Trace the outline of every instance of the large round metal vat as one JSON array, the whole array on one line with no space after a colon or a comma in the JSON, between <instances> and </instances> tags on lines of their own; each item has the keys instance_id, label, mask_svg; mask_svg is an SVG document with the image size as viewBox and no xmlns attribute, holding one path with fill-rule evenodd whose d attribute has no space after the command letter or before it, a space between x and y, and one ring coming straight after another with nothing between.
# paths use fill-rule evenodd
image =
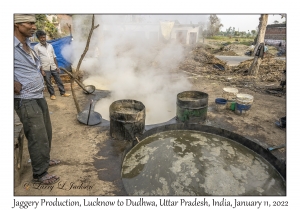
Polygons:
<instances>
[{"instance_id":1,"label":"large round metal vat","mask_svg":"<svg viewBox=\"0 0 300 210\"><path fill-rule=\"evenodd\" d=\"M142 134L144 130L145 126L145 106L140 102L135 100L131 100L127 99L128 100L119 100L112 103L109 108L110 124L110 135L114 138L120 140L131 140L135 139L135 134Z\"/></svg>"},{"instance_id":2,"label":"large round metal vat","mask_svg":"<svg viewBox=\"0 0 300 210\"><path fill-rule=\"evenodd\" d=\"M122 180L126 190L129 195L161 195L166 196L177 195L183 196L190 195L194 196L213 195L223 196L228 195L234 196L239 195L286 195L286 186L285 182L286 172L286 168L285 164L277 159L271 152L252 141L240 135L218 128L197 124L174 124L157 127L145 132L141 139L140 143L134 146L125 156L122 167Z\"/></svg>"}]
</instances>

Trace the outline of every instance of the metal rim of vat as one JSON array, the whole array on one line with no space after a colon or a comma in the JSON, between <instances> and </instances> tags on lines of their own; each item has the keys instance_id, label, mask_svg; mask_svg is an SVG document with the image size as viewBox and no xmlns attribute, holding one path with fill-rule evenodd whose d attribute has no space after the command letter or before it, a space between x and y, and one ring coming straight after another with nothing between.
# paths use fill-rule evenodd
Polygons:
<instances>
[{"instance_id":1,"label":"metal rim of vat","mask_svg":"<svg viewBox=\"0 0 300 210\"><path fill-rule=\"evenodd\" d=\"M198 109L207 106L208 102L208 94L204 92L198 91L183 91L185 92L178 93L177 96L177 105L183 108L196 109ZM185 101L180 98L190 98L194 100L189 101Z\"/></svg>"},{"instance_id":2,"label":"metal rim of vat","mask_svg":"<svg viewBox=\"0 0 300 210\"><path fill-rule=\"evenodd\" d=\"M109 110L109 116L110 120L112 120L129 123L131 122L135 122L137 118L138 119L141 118L145 118L145 107L143 103L139 101L128 99L122 99L124 100L119 100L115 101L110 105ZM128 114L124 113L120 114L115 112L118 108L132 108L139 111L135 114L131 114L133 113Z\"/></svg>"}]
</instances>

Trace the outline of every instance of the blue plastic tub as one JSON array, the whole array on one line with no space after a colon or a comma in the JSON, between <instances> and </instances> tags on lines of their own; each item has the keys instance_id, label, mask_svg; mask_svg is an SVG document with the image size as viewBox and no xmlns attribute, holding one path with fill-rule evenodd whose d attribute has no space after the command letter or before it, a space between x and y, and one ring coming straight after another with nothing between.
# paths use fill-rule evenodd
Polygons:
<instances>
[{"instance_id":1,"label":"blue plastic tub","mask_svg":"<svg viewBox=\"0 0 300 210\"><path fill-rule=\"evenodd\" d=\"M215 101L216 104L226 104L227 102L227 100L223 98L216 98Z\"/></svg>"},{"instance_id":2,"label":"blue plastic tub","mask_svg":"<svg viewBox=\"0 0 300 210\"><path fill-rule=\"evenodd\" d=\"M247 111L248 110L251 108L251 105L245 105L237 103L236 104L236 109L240 111L243 110Z\"/></svg>"},{"instance_id":3,"label":"blue plastic tub","mask_svg":"<svg viewBox=\"0 0 300 210\"><path fill-rule=\"evenodd\" d=\"M217 111L221 111L227 108L226 107L227 100L223 98L216 98L215 101L216 105L216 109Z\"/></svg>"},{"instance_id":4,"label":"blue plastic tub","mask_svg":"<svg viewBox=\"0 0 300 210\"><path fill-rule=\"evenodd\" d=\"M236 103L235 106L235 113L240 115L244 114L248 114L249 109L250 111L251 105L247 105Z\"/></svg>"}]
</instances>

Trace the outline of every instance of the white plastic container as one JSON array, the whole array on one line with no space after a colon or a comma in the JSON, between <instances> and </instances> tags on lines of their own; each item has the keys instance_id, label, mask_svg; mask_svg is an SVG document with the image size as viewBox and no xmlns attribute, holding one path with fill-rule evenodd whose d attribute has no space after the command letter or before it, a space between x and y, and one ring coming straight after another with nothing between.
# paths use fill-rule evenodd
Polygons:
<instances>
[{"instance_id":1,"label":"white plastic container","mask_svg":"<svg viewBox=\"0 0 300 210\"><path fill-rule=\"evenodd\" d=\"M246 105L250 105L253 103L254 97L252 95L240 93L236 95L236 102L242 104Z\"/></svg>"},{"instance_id":2,"label":"white plastic container","mask_svg":"<svg viewBox=\"0 0 300 210\"><path fill-rule=\"evenodd\" d=\"M236 98L237 93L238 95L238 90L237 88L229 87L224 87L223 90L222 98L226 99L227 100L234 101Z\"/></svg>"},{"instance_id":3,"label":"white plastic container","mask_svg":"<svg viewBox=\"0 0 300 210\"><path fill-rule=\"evenodd\" d=\"M236 100L235 109L235 113L239 115L245 115L249 114L250 109L253 103L254 97L252 95L246 94L241 94L243 93L235 95L237 96Z\"/></svg>"}]
</instances>

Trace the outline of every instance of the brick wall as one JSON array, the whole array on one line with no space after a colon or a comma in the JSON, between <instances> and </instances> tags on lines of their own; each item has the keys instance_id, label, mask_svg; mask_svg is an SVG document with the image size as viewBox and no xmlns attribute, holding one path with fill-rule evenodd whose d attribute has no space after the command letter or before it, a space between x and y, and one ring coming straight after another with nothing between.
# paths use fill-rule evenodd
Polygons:
<instances>
[{"instance_id":1,"label":"brick wall","mask_svg":"<svg viewBox=\"0 0 300 210\"><path fill-rule=\"evenodd\" d=\"M286 38L286 25L284 24L275 24L271 25L268 25L266 29L265 38L266 39L283 40L287 39Z\"/></svg>"}]
</instances>

